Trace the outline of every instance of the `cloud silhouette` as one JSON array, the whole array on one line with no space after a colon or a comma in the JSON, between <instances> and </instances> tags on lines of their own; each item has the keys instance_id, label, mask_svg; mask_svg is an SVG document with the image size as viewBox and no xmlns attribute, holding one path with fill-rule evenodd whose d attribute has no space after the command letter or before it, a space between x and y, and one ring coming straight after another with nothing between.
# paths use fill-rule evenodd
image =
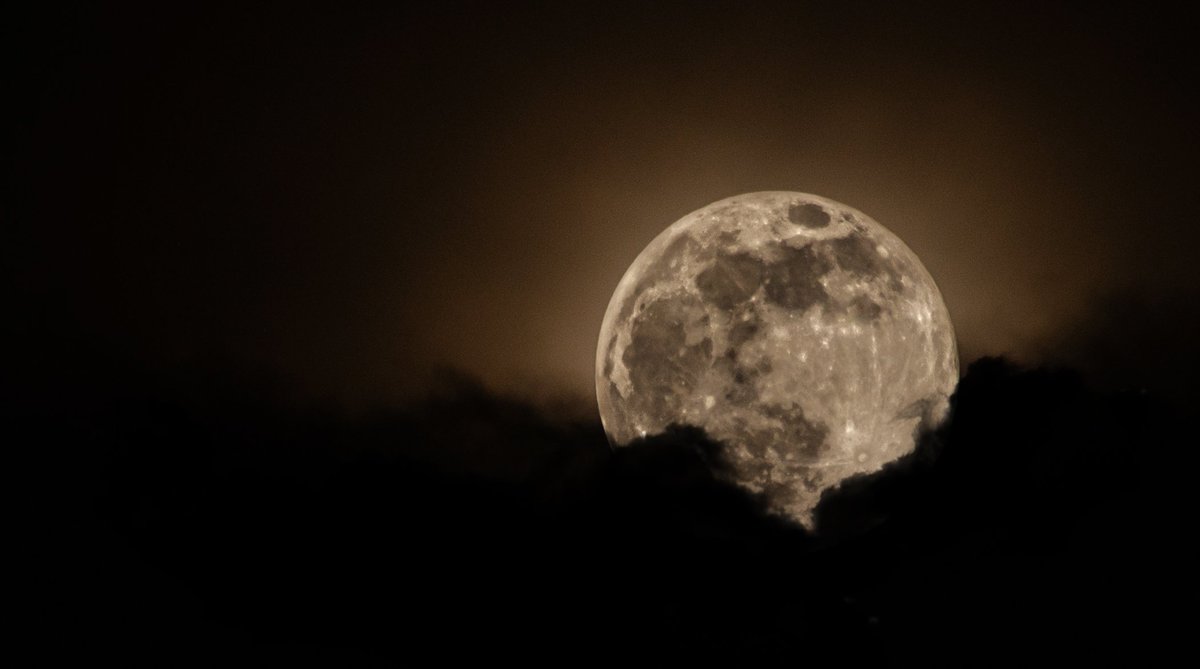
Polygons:
<instances>
[{"instance_id":1,"label":"cloud silhouette","mask_svg":"<svg viewBox=\"0 0 1200 669\"><path fill-rule=\"evenodd\" d=\"M1137 290L1129 288L1105 292L1092 299L1077 322L1060 330L1041 345L1042 357L1082 370L1091 381L1109 389L1145 390L1156 393L1193 413L1200 396L1195 379L1200 372L1200 351L1194 343L1200 339L1200 294L1195 285L1184 284L1157 291Z\"/></svg>"},{"instance_id":2,"label":"cloud silhouette","mask_svg":"<svg viewBox=\"0 0 1200 669\"><path fill-rule=\"evenodd\" d=\"M989 661L1034 651L1074 658L1145 658L1147 644L1169 649L1175 595L1182 581L1193 456L1183 444L1178 416L1149 394L1096 392L1074 372L1024 369L1000 359L982 359L968 369L953 399L951 417L911 455L872 476L853 479L821 500L815 536L766 512L761 500L724 482L717 467L722 447L697 429L680 426L622 449L611 450L598 424L562 416L488 391L463 375L411 405L355 417L278 398L271 385L241 370L161 375L91 352L9 405L11 434L42 455L38 494L29 508L46 556L34 573L44 592L30 617L57 640L47 647L59 653L238 657L306 663L392 662L429 653L450 658L735 658L747 662L802 658L832 661L975 661L986 647Z\"/></svg>"}]
</instances>

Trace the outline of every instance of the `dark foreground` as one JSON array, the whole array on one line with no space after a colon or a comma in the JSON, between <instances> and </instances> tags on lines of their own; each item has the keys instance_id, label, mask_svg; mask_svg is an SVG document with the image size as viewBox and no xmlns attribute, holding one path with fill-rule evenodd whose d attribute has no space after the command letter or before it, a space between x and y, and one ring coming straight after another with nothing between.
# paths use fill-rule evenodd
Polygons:
<instances>
[{"instance_id":1,"label":"dark foreground","mask_svg":"<svg viewBox=\"0 0 1200 669\"><path fill-rule=\"evenodd\" d=\"M17 576L35 594L21 612L40 657L228 666L249 664L388 665L424 657L453 660L722 659L754 664L776 661L982 664L1106 659L1145 663L1170 656L1189 633L1195 583L1185 547L1192 532L1194 439L1181 438L1181 414L1148 394L1092 391L1073 373L1023 370L996 358L974 363L959 387L950 421L908 460L826 498L819 512L823 533L813 536L765 514L756 500L713 479L708 464L720 447L687 428L611 453L597 423L561 419L457 379L434 393L430 401L357 419L277 400L269 387L242 374L149 374L118 363L77 363L64 354L55 370L18 365L8 403L11 453L35 454L34 463L13 472L36 488L17 511L33 532L17 548L31 563Z\"/></svg>"}]
</instances>

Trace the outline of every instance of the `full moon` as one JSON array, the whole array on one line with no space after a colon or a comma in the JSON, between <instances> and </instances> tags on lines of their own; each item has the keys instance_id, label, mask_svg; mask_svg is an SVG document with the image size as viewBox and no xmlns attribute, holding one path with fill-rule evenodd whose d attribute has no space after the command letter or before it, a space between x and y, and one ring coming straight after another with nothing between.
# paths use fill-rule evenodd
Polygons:
<instances>
[{"instance_id":1,"label":"full moon","mask_svg":"<svg viewBox=\"0 0 1200 669\"><path fill-rule=\"evenodd\" d=\"M918 432L943 420L959 375L953 325L935 282L913 252L895 235L862 212L823 197L795 192L757 192L721 200L684 216L655 238L634 261L617 286L602 323L596 361L597 398L605 432L616 447L659 432L673 424L697 426L725 445L726 473L739 486L762 496L771 510L811 527L812 513L822 494L852 475L872 472L914 450Z\"/></svg>"}]
</instances>

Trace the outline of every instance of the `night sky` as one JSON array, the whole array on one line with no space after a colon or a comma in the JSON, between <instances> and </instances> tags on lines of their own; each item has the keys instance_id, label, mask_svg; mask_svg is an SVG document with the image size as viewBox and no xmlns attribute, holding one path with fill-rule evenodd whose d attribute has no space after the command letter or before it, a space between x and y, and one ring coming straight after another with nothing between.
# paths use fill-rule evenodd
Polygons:
<instances>
[{"instance_id":1,"label":"night sky","mask_svg":"<svg viewBox=\"0 0 1200 669\"><path fill-rule=\"evenodd\" d=\"M939 284L956 325L964 363L990 353L1036 362L1059 350L1111 302L1186 304L1196 294L1196 131L1194 21L1143 5L938 3L920 9L893 3L604 3L436 3L437 8L305 8L60 5L16 29L27 96L17 101L15 185L8 207L22 249L15 262L23 297L48 327L78 331L169 364L215 353L271 368L308 395L356 404L383 404L421 386L431 367L457 367L502 388L590 396L598 326L616 281L647 242L675 219L716 199L754 190L796 190L824 195L859 208L894 231L918 254Z\"/></svg>"},{"instance_id":2,"label":"night sky","mask_svg":"<svg viewBox=\"0 0 1200 669\"><path fill-rule=\"evenodd\" d=\"M34 493L18 508L35 532L19 545L38 567L22 574L38 593L25 618L47 635L42 652L208 664L390 665L428 651L444 657L729 658L982 664L1049 646L1057 658L1146 660L1182 638L1184 622L1169 611L1196 607L1182 547L1194 519L1194 426L1200 338L1200 177L1198 21L1188 12L1157 3L610 2L301 5L297 3L54 3L3 22L8 98L2 160L6 340L3 413L11 453L33 456ZM789 526L713 474L721 446L686 428L611 452L594 409L593 374L599 326L617 281L644 246L677 218L721 198L762 189L810 192L851 205L885 225L915 251L939 285L957 332L964 379L945 427L925 436L914 456L823 501L824 536Z\"/></svg>"}]
</instances>

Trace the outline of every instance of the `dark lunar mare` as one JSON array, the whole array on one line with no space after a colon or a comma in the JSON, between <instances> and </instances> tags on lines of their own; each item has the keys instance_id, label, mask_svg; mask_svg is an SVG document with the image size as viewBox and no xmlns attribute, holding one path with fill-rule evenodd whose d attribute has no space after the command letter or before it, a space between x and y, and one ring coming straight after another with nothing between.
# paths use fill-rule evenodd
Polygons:
<instances>
[{"instance_id":1,"label":"dark lunar mare","mask_svg":"<svg viewBox=\"0 0 1200 669\"><path fill-rule=\"evenodd\" d=\"M684 325L690 315L703 314L703 307L699 300L689 295L680 296L670 295L650 303L634 318L630 343L623 353L623 361L629 370L632 384L638 393L638 409L654 415L669 415L678 411L681 401L694 386L700 375L711 366L713 349L712 339L707 337L689 346Z\"/></svg>"},{"instance_id":2,"label":"dark lunar mare","mask_svg":"<svg viewBox=\"0 0 1200 669\"><path fill-rule=\"evenodd\" d=\"M800 311L816 304L827 302L829 297L820 281L821 277L831 269L832 264L826 255L818 252L811 244L798 249L783 244L778 247L782 257L766 267L764 282L765 296L769 301L786 309Z\"/></svg>"}]
</instances>

